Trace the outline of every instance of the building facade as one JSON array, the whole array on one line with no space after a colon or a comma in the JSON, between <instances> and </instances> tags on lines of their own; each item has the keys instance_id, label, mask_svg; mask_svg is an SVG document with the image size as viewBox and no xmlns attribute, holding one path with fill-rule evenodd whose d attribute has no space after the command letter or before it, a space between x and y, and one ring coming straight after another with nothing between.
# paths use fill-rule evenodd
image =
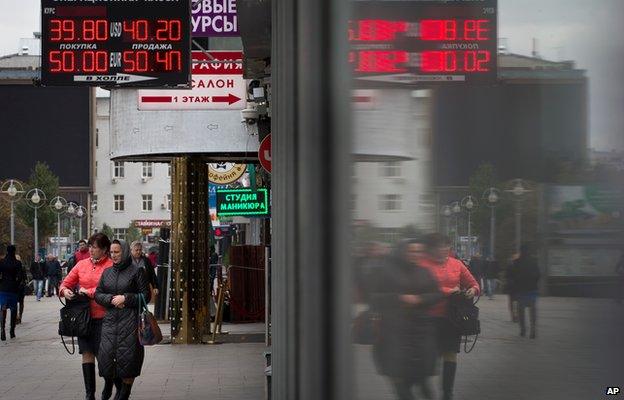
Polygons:
<instances>
[{"instance_id":1,"label":"building facade","mask_svg":"<svg viewBox=\"0 0 624 400\"><path fill-rule=\"evenodd\" d=\"M95 159L94 178L95 186L92 211L93 217L93 230L101 230L105 224L112 228L115 238L124 239L128 229L133 226L141 230L144 244L154 243L159 234L159 227L170 225L171 213L171 175L170 164L150 162L133 162L111 161L110 154L110 99L106 97L98 97L96 102L97 118L94 142Z\"/></svg>"}]
</instances>

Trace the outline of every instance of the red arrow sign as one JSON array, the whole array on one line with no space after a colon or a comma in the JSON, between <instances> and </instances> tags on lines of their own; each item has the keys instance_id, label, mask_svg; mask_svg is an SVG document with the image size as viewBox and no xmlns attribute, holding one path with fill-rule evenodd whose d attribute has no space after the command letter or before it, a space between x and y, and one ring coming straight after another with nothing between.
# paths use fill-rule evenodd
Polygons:
<instances>
[{"instance_id":1,"label":"red arrow sign","mask_svg":"<svg viewBox=\"0 0 624 400\"><path fill-rule=\"evenodd\" d=\"M235 103L241 100L240 98L232 94L228 94L228 96L213 96L212 98L212 102L219 103L226 103L226 102L230 105Z\"/></svg>"}]
</instances>

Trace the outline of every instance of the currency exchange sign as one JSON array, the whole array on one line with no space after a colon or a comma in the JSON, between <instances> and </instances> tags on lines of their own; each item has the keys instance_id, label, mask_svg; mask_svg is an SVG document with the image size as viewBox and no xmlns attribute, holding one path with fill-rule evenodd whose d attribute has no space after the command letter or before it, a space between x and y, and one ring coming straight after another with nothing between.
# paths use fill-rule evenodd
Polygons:
<instances>
[{"instance_id":1,"label":"currency exchange sign","mask_svg":"<svg viewBox=\"0 0 624 400\"><path fill-rule=\"evenodd\" d=\"M190 87L191 51L191 9L189 0L152 1L145 0L105 2L101 1L75 1L41 0L42 11L42 53L41 84L53 86L65 85L78 86L148 87Z\"/></svg>"}]
</instances>

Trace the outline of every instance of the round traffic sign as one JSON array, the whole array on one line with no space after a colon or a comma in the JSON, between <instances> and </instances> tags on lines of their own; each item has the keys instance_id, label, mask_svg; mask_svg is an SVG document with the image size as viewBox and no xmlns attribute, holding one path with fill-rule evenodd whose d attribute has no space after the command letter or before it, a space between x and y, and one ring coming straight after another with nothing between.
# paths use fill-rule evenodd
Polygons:
<instances>
[{"instance_id":1,"label":"round traffic sign","mask_svg":"<svg viewBox=\"0 0 624 400\"><path fill-rule=\"evenodd\" d=\"M258 155L261 166L268 172L271 173L272 166L271 143L271 133L265 137L265 138L261 143L259 148Z\"/></svg>"}]
</instances>

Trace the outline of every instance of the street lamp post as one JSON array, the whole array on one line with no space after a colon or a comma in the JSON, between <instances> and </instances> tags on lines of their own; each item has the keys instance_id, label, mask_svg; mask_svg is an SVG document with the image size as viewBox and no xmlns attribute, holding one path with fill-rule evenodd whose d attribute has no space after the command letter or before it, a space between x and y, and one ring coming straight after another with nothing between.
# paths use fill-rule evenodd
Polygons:
<instances>
[{"instance_id":1,"label":"street lamp post","mask_svg":"<svg viewBox=\"0 0 624 400\"><path fill-rule=\"evenodd\" d=\"M61 216L65 211L68 204L66 199L60 196L56 196L51 200L50 204L51 210L57 214L57 248L58 254L57 254L60 260L61 251L60 246L61 248L60 239L60 231L61 221L60 223Z\"/></svg>"},{"instance_id":2,"label":"street lamp post","mask_svg":"<svg viewBox=\"0 0 624 400\"><path fill-rule=\"evenodd\" d=\"M15 244L15 215L14 206L15 202L19 200L24 192L23 186L21 182L14 179L12 179L5 182L0 188L0 192L8 196L10 204L10 236L11 244Z\"/></svg>"},{"instance_id":3,"label":"street lamp post","mask_svg":"<svg viewBox=\"0 0 624 400\"><path fill-rule=\"evenodd\" d=\"M83 233L82 226L83 228L83 220L86 215L87 217L87 210L86 208L82 206L78 206L76 212L76 216L79 220L79 227L78 232L79 240L80 240L84 239L82 235Z\"/></svg>"},{"instance_id":4,"label":"street lamp post","mask_svg":"<svg viewBox=\"0 0 624 400\"><path fill-rule=\"evenodd\" d=\"M450 206L446 205L442 207L441 212L445 219L445 228L446 228L445 232L446 236L450 236L450 218L452 215L452 210Z\"/></svg>"},{"instance_id":5,"label":"street lamp post","mask_svg":"<svg viewBox=\"0 0 624 400\"><path fill-rule=\"evenodd\" d=\"M67 213L69 216L69 227L70 241L70 245L73 245L74 241L74 234L73 219L76 214L77 210L79 206L74 202L69 201L67 207Z\"/></svg>"},{"instance_id":6,"label":"street lamp post","mask_svg":"<svg viewBox=\"0 0 624 400\"><path fill-rule=\"evenodd\" d=\"M513 188L506 191L511 193L514 196L516 205L515 219L516 219L515 225L516 227L516 252L519 253L520 252L522 233L522 201L525 194L531 192L531 190L526 189L524 181L521 179L514 179L512 182Z\"/></svg>"},{"instance_id":7,"label":"street lamp post","mask_svg":"<svg viewBox=\"0 0 624 400\"><path fill-rule=\"evenodd\" d=\"M34 188L27 192L26 197L27 204L34 210L34 222L33 226L34 230L34 236L33 261L38 253L39 240L38 235L38 209L42 207L46 204L46 197L45 193L41 190L37 188Z\"/></svg>"},{"instance_id":8,"label":"street lamp post","mask_svg":"<svg viewBox=\"0 0 624 400\"><path fill-rule=\"evenodd\" d=\"M454 243L455 251L458 252L459 232L459 215L461 212L461 208L460 204L457 200L456 202L451 203L450 208L451 206L451 210L455 216L455 228Z\"/></svg>"},{"instance_id":9,"label":"street lamp post","mask_svg":"<svg viewBox=\"0 0 624 400\"><path fill-rule=\"evenodd\" d=\"M464 197L461 202L461 206L466 209L468 216L468 259L470 259L472 255L472 241L471 218L471 214L478 205L478 200L471 195L467 195L469 196Z\"/></svg>"},{"instance_id":10,"label":"street lamp post","mask_svg":"<svg viewBox=\"0 0 624 400\"><path fill-rule=\"evenodd\" d=\"M500 198L500 191L494 187L490 187L484 191L483 196L482 196L485 201L487 206L491 208L490 229L490 249L489 254L490 260L495 260L495 230L496 218L495 209L497 205Z\"/></svg>"}]
</instances>

